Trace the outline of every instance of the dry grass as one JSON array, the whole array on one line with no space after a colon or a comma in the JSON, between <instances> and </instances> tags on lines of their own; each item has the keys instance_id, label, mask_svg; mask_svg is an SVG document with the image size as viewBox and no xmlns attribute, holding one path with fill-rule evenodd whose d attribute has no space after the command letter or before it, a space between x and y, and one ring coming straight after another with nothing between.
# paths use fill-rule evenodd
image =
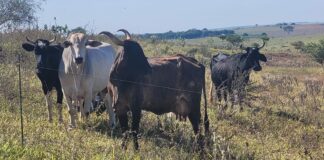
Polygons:
<instances>
[{"instance_id":1,"label":"dry grass","mask_svg":"<svg viewBox=\"0 0 324 160\"><path fill-rule=\"evenodd\" d=\"M130 140L126 151L121 149L121 135L119 127L113 132L107 126L107 115L103 114L99 116L92 115L90 120L91 128L87 127L80 121L77 129L67 131L68 115L66 107L64 109L64 125L58 125L55 118L53 124L47 123L47 110L40 87L40 83L33 72L34 56L22 51L19 46L23 40L21 36L28 33L17 33L9 36L18 37L6 42L2 41L4 52L1 53L2 57L0 67L0 159L324 159L324 86L324 69L320 66L315 64L307 57L293 53L286 54L266 53L267 56L272 57L269 62L265 64L262 72L253 73L251 77L253 83L249 93L259 98L250 100L251 107L243 106L243 112L236 109L228 109L223 118L219 118L219 112L216 104L208 104L211 127L211 134L205 138L205 147L203 152L195 152L193 145L194 138L190 122L185 122L171 121L162 116L162 128L158 124L157 116L151 113L143 112L143 117L141 121L141 127L140 151L134 151ZM20 146L20 124L18 103L17 76L17 69L15 63L15 52L23 53L24 57L23 70L23 100L25 139L25 147ZM158 42L156 48L150 41L141 41L145 50L150 56L155 55L178 53L183 53L200 46L195 44L182 46L180 42ZM194 55L202 60L209 58L199 51ZM47 36L51 38L51 34L31 33L35 37ZM210 81L209 71L206 72L207 89ZM207 46L207 53L211 54L212 47ZM168 45L168 51L164 51Z\"/></svg>"}]
</instances>

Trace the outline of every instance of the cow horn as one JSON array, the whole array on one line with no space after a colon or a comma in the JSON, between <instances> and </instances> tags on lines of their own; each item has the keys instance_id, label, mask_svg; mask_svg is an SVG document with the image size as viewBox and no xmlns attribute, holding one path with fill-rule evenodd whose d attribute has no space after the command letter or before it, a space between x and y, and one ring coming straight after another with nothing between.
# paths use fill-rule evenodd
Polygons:
<instances>
[{"instance_id":1,"label":"cow horn","mask_svg":"<svg viewBox=\"0 0 324 160\"><path fill-rule=\"evenodd\" d=\"M111 33L106 31L103 31L98 34L103 34L109 37L112 41L114 43L117 45L122 46L124 46L124 42L119 39Z\"/></svg>"},{"instance_id":2,"label":"cow horn","mask_svg":"<svg viewBox=\"0 0 324 160\"><path fill-rule=\"evenodd\" d=\"M29 39L28 36L26 36L26 40L31 43L35 43L35 42Z\"/></svg>"},{"instance_id":3,"label":"cow horn","mask_svg":"<svg viewBox=\"0 0 324 160\"><path fill-rule=\"evenodd\" d=\"M56 35L52 40L49 41L49 43L53 43L56 39Z\"/></svg>"},{"instance_id":4,"label":"cow horn","mask_svg":"<svg viewBox=\"0 0 324 160\"><path fill-rule=\"evenodd\" d=\"M257 49L262 49L265 45L265 41L263 39L263 45Z\"/></svg>"},{"instance_id":5,"label":"cow horn","mask_svg":"<svg viewBox=\"0 0 324 160\"><path fill-rule=\"evenodd\" d=\"M127 30L123 29L121 29L117 30L123 32L126 36L126 40L131 40L131 36L129 32Z\"/></svg>"}]
</instances>

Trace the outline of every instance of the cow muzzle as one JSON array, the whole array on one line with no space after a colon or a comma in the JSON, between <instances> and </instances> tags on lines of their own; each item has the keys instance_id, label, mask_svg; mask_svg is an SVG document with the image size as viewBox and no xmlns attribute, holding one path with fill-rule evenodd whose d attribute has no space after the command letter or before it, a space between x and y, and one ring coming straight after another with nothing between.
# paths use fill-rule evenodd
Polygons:
<instances>
[{"instance_id":1,"label":"cow muzzle","mask_svg":"<svg viewBox=\"0 0 324 160\"><path fill-rule=\"evenodd\" d=\"M262 69L262 67L260 66L256 66L252 69L255 71L261 71Z\"/></svg>"},{"instance_id":2,"label":"cow muzzle","mask_svg":"<svg viewBox=\"0 0 324 160\"><path fill-rule=\"evenodd\" d=\"M81 57L77 57L79 58L75 58L75 62L76 64L80 64L83 63L83 58Z\"/></svg>"}]
</instances>

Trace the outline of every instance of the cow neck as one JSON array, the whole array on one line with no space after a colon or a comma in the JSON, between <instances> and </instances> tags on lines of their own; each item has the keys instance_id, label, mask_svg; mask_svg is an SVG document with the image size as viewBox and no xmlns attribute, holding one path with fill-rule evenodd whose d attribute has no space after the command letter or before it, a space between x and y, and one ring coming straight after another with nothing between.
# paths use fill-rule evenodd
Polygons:
<instances>
[{"instance_id":1,"label":"cow neck","mask_svg":"<svg viewBox=\"0 0 324 160\"><path fill-rule=\"evenodd\" d=\"M247 58L249 58L247 53L241 53L243 54L240 56L244 56L238 64L239 64L238 67L240 70L241 74L250 74L250 73L252 69L252 67L249 67L248 61L249 59Z\"/></svg>"}]
</instances>

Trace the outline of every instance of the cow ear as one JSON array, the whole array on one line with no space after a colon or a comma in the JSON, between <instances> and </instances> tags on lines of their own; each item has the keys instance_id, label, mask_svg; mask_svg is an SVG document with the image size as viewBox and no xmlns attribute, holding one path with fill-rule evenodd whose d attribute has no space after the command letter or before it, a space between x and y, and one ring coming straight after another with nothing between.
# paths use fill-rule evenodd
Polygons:
<instances>
[{"instance_id":1,"label":"cow ear","mask_svg":"<svg viewBox=\"0 0 324 160\"><path fill-rule=\"evenodd\" d=\"M98 41L92 40L88 40L86 44L87 45L88 45L92 47L97 47L101 45L102 45L102 43Z\"/></svg>"},{"instance_id":2,"label":"cow ear","mask_svg":"<svg viewBox=\"0 0 324 160\"><path fill-rule=\"evenodd\" d=\"M27 43L23 43L22 46L23 49L29 52L33 51L35 47L34 45Z\"/></svg>"},{"instance_id":3,"label":"cow ear","mask_svg":"<svg viewBox=\"0 0 324 160\"><path fill-rule=\"evenodd\" d=\"M62 45L61 43L62 47L66 48L72 45L72 43L68 41L64 41Z\"/></svg>"},{"instance_id":4,"label":"cow ear","mask_svg":"<svg viewBox=\"0 0 324 160\"><path fill-rule=\"evenodd\" d=\"M263 54L259 54L259 60L265 62L267 62L267 59L265 55Z\"/></svg>"}]
</instances>

